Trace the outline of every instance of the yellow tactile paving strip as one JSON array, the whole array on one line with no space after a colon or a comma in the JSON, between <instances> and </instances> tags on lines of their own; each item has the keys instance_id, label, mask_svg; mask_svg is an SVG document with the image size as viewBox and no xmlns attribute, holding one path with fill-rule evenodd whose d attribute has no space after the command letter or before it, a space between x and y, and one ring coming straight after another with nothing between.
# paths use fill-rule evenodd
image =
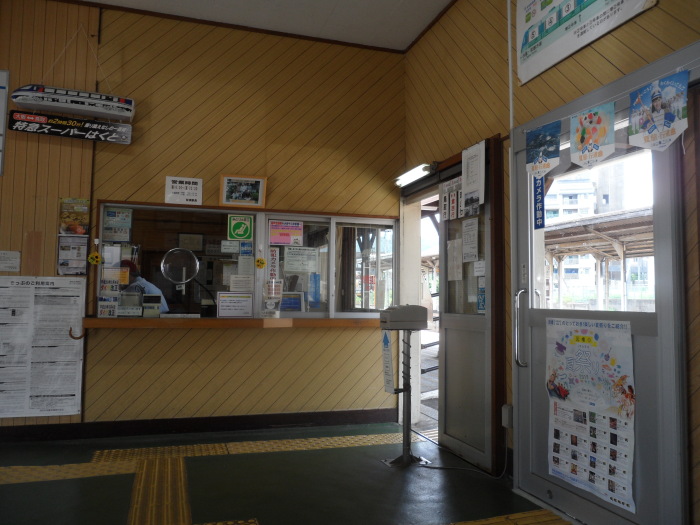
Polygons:
<instances>
[{"instance_id":1,"label":"yellow tactile paving strip","mask_svg":"<svg viewBox=\"0 0 700 525\"><path fill-rule=\"evenodd\" d=\"M92 462L109 462L171 457L189 457L236 454L315 450L402 443L402 434L392 433L382 434L330 437L258 441L233 442L228 443L130 449L119 449L96 451L92 458ZM420 436L412 435L412 442L425 441Z\"/></svg>"},{"instance_id":2,"label":"yellow tactile paving strip","mask_svg":"<svg viewBox=\"0 0 700 525\"><path fill-rule=\"evenodd\" d=\"M571 525L571 522L565 520L550 511L541 509L532 511L474 521L466 521L453 523L450 525Z\"/></svg>"},{"instance_id":3,"label":"yellow tactile paving strip","mask_svg":"<svg viewBox=\"0 0 700 525\"><path fill-rule=\"evenodd\" d=\"M133 460L104 463L88 463L41 466L18 466L0 467L0 484L12 484L42 481L50 481L122 474L136 473L138 462Z\"/></svg>"},{"instance_id":4,"label":"yellow tactile paving strip","mask_svg":"<svg viewBox=\"0 0 700 525\"><path fill-rule=\"evenodd\" d=\"M128 521L128 525L190 525L192 521L187 486L187 477L183 457L177 458L159 458L140 461L133 487Z\"/></svg>"}]
</instances>

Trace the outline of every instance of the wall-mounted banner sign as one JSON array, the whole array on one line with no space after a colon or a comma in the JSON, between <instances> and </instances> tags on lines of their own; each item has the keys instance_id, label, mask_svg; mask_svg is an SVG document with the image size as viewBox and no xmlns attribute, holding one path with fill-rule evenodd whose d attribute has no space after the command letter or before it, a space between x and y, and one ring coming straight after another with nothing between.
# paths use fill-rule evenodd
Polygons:
<instances>
[{"instance_id":1,"label":"wall-mounted banner sign","mask_svg":"<svg viewBox=\"0 0 700 525\"><path fill-rule=\"evenodd\" d=\"M8 126L10 130L42 135L64 137L119 144L131 144L131 124L114 123L33 113L25 113L18 111L11 111Z\"/></svg>"},{"instance_id":2,"label":"wall-mounted banner sign","mask_svg":"<svg viewBox=\"0 0 700 525\"><path fill-rule=\"evenodd\" d=\"M550 403L548 442L549 473L614 505L635 513L632 482L633 476L635 409L636 397L633 364L633 349L629 322L548 318L546 327L547 355L546 387Z\"/></svg>"},{"instance_id":3,"label":"wall-mounted banner sign","mask_svg":"<svg viewBox=\"0 0 700 525\"><path fill-rule=\"evenodd\" d=\"M689 75L689 71L683 71L656 81L630 94L629 143L635 146L662 151L678 138L687 127L687 96Z\"/></svg>"},{"instance_id":4,"label":"wall-mounted banner sign","mask_svg":"<svg viewBox=\"0 0 700 525\"><path fill-rule=\"evenodd\" d=\"M589 168L603 160L615 151L614 134L614 104L613 102L592 108L571 117L570 132L570 142L571 162L584 167Z\"/></svg>"},{"instance_id":5,"label":"wall-mounted banner sign","mask_svg":"<svg viewBox=\"0 0 700 525\"><path fill-rule=\"evenodd\" d=\"M526 132L526 166L527 172L536 176L540 176L545 174L559 165L560 157L560 147L561 121L559 120L530 131Z\"/></svg>"},{"instance_id":6,"label":"wall-mounted banner sign","mask_svg":"<svg viewBox=\"0 0 700 525\"><path fill-rule=\"evenodd\" d=\"M518 66L518 76L521 83L525 83L568 56L624 23L643 11L657 4L657 0L518 0L516 19L516 42L519 48L517 52Z\"/></svg>"}]
</instances>

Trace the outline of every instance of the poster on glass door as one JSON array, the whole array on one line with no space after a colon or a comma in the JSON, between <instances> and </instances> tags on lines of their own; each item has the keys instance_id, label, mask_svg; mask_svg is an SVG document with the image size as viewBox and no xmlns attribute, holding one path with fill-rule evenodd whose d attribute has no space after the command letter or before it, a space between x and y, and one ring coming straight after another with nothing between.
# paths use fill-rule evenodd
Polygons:
<instances>
[{"instance_id":1,"label":"poster on glass door","mask_svg":"<svg viewBox=\"0 0 700 525\"><path fill-rule=\"evenodd\" d=\"M630 145L662 151L678 138L688 126L687 103L687 96L689 75L689 71L683 71L673 75L657 80L630 94L630 108L628 132Z\"/></svg>"},{"instance_id":2,"label":"poster on glass door","mask_svg":"<svg viewBox=\"0 0 700 525\"><path fill-rule=\"evenodd\" d=\"M548 318L546 324L547 347L546 352L547 361L545 382L549 400L549 422L548 445L549 473L614 505L635 513L632 482L633 475L635 396L632 343L629 322Z\"/></svg>"}]
</instances>

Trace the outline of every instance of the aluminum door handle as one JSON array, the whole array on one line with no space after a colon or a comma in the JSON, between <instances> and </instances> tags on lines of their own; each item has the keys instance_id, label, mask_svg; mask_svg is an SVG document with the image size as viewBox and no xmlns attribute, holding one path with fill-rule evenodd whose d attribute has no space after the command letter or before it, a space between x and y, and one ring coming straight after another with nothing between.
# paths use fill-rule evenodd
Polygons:
<instances>
[{"instance_id":1,"label":"aluminum door handle","mask_svg":"<svg viewBox=\"0 0 700 525\"><path fill-rule=\"evenodd\" d=\"M527 362L522 361L520 357L519 331L520 315L520 305L520 297L523 293L527 293L527 289L524 288L517 291L514 297L514 341L515 361L517 366L523 368L528 366Z\"/></svg>"}]
</instances>

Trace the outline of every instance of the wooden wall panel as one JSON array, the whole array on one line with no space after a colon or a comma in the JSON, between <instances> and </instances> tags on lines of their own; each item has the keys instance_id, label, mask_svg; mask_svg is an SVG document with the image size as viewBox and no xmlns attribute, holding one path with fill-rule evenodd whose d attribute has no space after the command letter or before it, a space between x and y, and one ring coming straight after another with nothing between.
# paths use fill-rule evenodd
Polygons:
<instances>
[{"instance_id":1,"label":"wooden wall panel","mask_svg":"<svg viewBox=\"0 0 700 525\"><path fill-rule=\"evenodd\" d=\"M99 57L105 74L99 89L133 97L137 102L133 144L128 147L98 144L95 154L94 198L162 202L166 175L203 178L204 182L204 204L217 205L220 174L263 176L268 178L267 208L361 214L398 215L398 196L393 180L404 167L404 137L403 60L400 55L247 32L104 9Z\"/></svg>"},{"instance_id":2,"label":"wooden wall panel","mask_svg":"<svg viewBox=\"0 0 700 525\"><path fill-rule=\"evenodd\" d=\"M68 138L37 136L7 130L4 173L0 180L0 250L21 251L21 275L56 275L56 254L60 197L90 198L93 148L92 143ZM44 0L1 0L0 5L0 69L10 70L10 90L29 83L38 83L93 91L96 87L97 61L91 48L96 51L100 10ZM81 421L79 416L19 418L0 419L0 425L14 425ZM4 272L0 275L18 275ZM14 110L13 103L7 105Z\"/></svg>"},{"instance_id":3,"label":"wooden wall panel","mask_svg":"<svg viewBox=\"0 0 700 525\"><path fill-rule=\"evenodd\" d=\"M95 150L93 198L162 203L166 175L203 178L205 205L217 205L220 174L263 176L268 178L267 208L357 214L398 215L398 193L392 181L404 168L404 138L403 59L400 55L247 32L104 9L99 53L101 68L100 90L132 97L137 101L133 143L129 147L101 144ZM85 421L198 417L396 407L396 398L383 392L378 334L375 330L311 329L279 330L183 330L170 333L98 330L88 336Z\"/></svg>"},{"instance_id":4,"label":"wooden wall panel","mask_svg":"<svg viewBox=\"0 0 700 525\"><path fill-rule=\"evenodd\" d=\"M219 330L175 330L164 332L156 330L91 330L88 348L85 421L111 421L346 410L355 410L396 407L395 397L383 391L380 337L375 329L299 329Z\"/></svg>"}]
</instances>

